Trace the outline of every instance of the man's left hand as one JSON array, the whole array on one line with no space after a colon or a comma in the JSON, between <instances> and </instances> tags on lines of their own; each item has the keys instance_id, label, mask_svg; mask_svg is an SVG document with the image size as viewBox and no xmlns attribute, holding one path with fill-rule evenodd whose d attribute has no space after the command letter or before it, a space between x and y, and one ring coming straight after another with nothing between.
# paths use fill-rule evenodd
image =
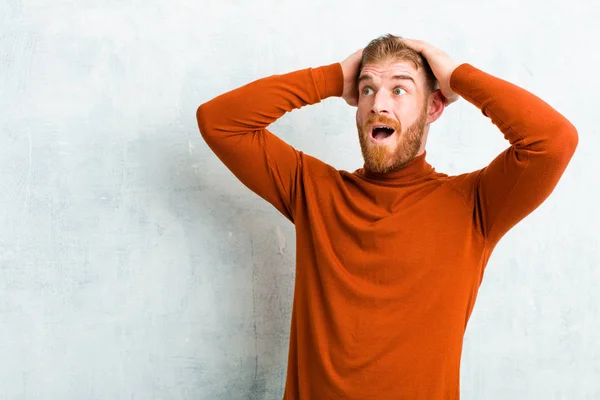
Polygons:
<instances>
[{"instance_id":1,"label":"man's left hand","mask_svg":"<svg viewBox=\"0 0 600 400\"><path fill-rule=\"evenodd\" d=\"M428 62L439 84L440 90L445 99L445 104L448 105L459 99L459 96L450 88L450 79L453 72L460 64L451 59L445 52L423 41L403 38L401 40L408 46L422 55Z\"/></svg>"}]
</instances>

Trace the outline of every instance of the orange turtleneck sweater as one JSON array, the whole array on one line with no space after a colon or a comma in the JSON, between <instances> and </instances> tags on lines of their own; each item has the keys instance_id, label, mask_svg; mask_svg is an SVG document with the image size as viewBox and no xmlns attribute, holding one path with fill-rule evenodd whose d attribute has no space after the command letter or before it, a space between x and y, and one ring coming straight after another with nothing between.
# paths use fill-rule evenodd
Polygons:
<instances>
[{"instance_id":1,"label":"orange turtleneck sweater","mask_svg":"<svg viewBox=\"0 0 600 400\"><path fill-rule=\"evenodd\" d=\"M459 372L463 338L488 259L499 238L541 204L553 190L571 158L578 143L578 133L569 121L533 94L464 63L451 76L451 89L481 110L500 130L511 145L485 168L453 177L436 171L426 162L426 152L402 170L383 175L361 169L351 172L339 170L288 145L265 128L291 110L342 94L343 80L341 65L337 63L264 78L222 95L198 107L197 115L200 131L208 145L240 181L275 207L295 225L297 240L296 275L287 373L284 400L344 400L459 399Z\"/></svg>"}]
</instances>

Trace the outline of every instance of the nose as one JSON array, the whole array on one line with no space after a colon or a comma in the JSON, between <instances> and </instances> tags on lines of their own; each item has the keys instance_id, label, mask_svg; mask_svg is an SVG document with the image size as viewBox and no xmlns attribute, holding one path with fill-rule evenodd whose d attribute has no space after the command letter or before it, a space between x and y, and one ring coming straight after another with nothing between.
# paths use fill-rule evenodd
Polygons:
<instances>
[{"instance_id":1,"label":"nose","mask_svg":"<svg viewBox=\"0 0 600 400\"><path fill-rule=\"evenodd\" d=\"M374 97L374 100L372 106L371 113L376 115L379 114L389 114L391 111L390 99L383 91L379 91Z\"/></svg>"}]
</instances>

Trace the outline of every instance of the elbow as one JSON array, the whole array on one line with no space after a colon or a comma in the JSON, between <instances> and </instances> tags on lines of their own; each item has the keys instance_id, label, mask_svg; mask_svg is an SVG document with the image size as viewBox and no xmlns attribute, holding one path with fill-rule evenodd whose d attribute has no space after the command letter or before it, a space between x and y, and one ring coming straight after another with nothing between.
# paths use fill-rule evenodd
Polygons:
<instances>
[{"instance_id":1,"label":"elbow","mask_svg":"<svg viewBox=\"0 0 600 400\"><path fill-rule=\"evenodd\" d=\"M574 154L579 142L579 137L577 129L567 120L566 120L551 130L553 131L547 143L547 148L548 154L553 156L560 164L568 164Z\"/></svg>"},{"instance_id":2,"label":"elbow","mask_svg":"<svg viewBox=\"0 0 600 400\"><path fill-rule=\"evenodd\" d=\"M574 153L576 148L577 148L579 141L579 135L577 129L573 126L572 125L571 138L571 144L573 153Z\"/></svg>"},{"instance_id":3,"label":"elbow","mask_svg":"<svg viewBox=\"0 0 600 400\"><path fill-rule=\"evenodd\" d=\"M206 109L206 103L199 106L196 112L196 117L200 133L206 141L208 133L210 123L209 122L209 114Z\"/></svg>"},{"instance_id":4,"label":"elbow","mask_svg":"<svg viewBox=\"0 0 600 400\"><path fill-rule=\"evenodd\" d=\"M574 125L570 121L566 121L560 129L559 133L561 145L561 150L565 152L571 159L578 145L579 141L579 135L577 130Z\"/></svg>"}]
</instances>

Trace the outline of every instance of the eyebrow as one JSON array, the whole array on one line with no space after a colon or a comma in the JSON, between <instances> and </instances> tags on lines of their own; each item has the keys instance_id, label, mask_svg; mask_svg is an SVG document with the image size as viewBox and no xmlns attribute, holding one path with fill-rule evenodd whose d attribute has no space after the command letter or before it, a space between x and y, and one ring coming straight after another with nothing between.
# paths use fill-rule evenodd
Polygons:
<instances>
[{"instance_id":1,"label":"eyebrow","mask_svg":"<svg viewBox=\"0 0 600 400\"><path fill-rule=\"evenodd\" d=\"M413 84L416 85L416 83L414 79L409 75L403 74L399 74L401 75L395 75L390 78L393 80L407 80L412 81ZM362 82L363 81L368 81L373 80L372 76L368 74L361 74L359 78L358 79L358 83Z\"/></svg>"}]
</instances>

